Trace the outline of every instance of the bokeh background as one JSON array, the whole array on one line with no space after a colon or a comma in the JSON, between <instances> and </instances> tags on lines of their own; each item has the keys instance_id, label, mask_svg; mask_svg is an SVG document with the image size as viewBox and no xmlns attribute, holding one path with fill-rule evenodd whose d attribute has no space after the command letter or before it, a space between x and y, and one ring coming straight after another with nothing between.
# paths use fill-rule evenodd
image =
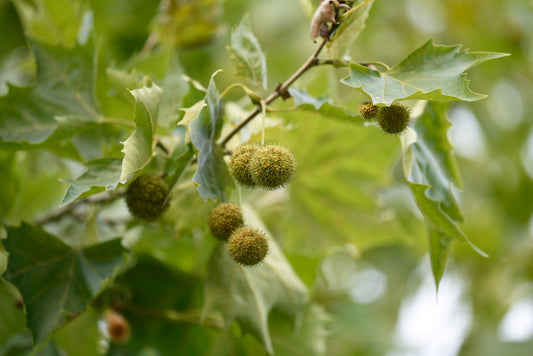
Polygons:
<instances>
[{"instance_id":1,"label":"bokeh background","mask_svg":"<svg viewBox=\"0 0 533 356\"><path fill-rule=\"evenodd\" d=\"M533 0L376 0L364 30L350 52L354 61L380 60L392 66L432 37L439 44L461 44L475 51L506 52L512 56L486 63L469 71L472 90L490 95L484 101L453 104L448 114L453 126L448 135L455 148L464 184L455 191L465 214L464 230L471 240L490 255L489 259L479 256L465 244L455 243L438 294L432 279L424 224L412 201L399 168L400 143L396 138L384 135L373 127L363 127L300 114L274 114L266 139L278 141L294 150L299 166L298 174L288 190L265 193L243 191L243 198L255 206L285 252L297 273L312 291L312 298L330 314L326 355L446 356L459 355L529 355L533 349L533 84ZM163 19L158 14L159 0L103 0L75 1L76 6L64 6L64 1L0 1L0 95L7 93L6 81L24 86L31 82L32 63L27 58L23 27L35 36L65 44L76 40L68 36L69 17L78 17L90 9L102 58L127 66L133 54L141 51L153 28L158 26L165 46L175 49L182 71L205 85L215 69L225 69L216 79L220 89L236 81L226 49L230 31L248 12L253 30L267 56L270 90L290 75L316 48L309 36L310 18L303 5L310 2L293 0L244 0L208 1L204 11ZM57 177L69 177L73 169L70 163L56 161L53 154L45 150L18 152L0 150L0 214L5 224L32 220L57 207L67 185ZM347 74L345 69L321 68L306 74L296 85L308 88L313 95L329 95L335 103L355 109L364 97L337 82ZM35 3L46 3L47 12L41 18L54 17L59 24L64 17L65 29L54 33L46 23L29 30L24 21L27 16L39 16ZM228 348L236 353L263 352L259 343L247 335L243 346ZM10 331L2 329L3 320L13 317L0 309L0 345L7 340ZM189 212L182 213L193 221L205 208L192 209L202 204L196 196ZM55 335L57 342L67 349L72 332ZM12 303L7 291L0 294L0 306ZM206 337L191 330L187 335L192 339ZM99 156L87 146L86 157ZM145 70L157 78L156 68ZM298 354L298 347L286 353ZM236 92L231 100L241 100Z\"/></svg>"}]
</instances>

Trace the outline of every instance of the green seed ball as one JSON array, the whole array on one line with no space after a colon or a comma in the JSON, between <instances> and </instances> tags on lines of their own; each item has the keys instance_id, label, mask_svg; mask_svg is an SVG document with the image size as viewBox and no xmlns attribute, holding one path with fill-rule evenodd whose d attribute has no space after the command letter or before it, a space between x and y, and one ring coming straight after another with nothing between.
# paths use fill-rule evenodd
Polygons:
<instances>
[{"instance_id":1,"label":"green seed ball","mask_svg":"<svg viewBox=\"0 0 533 356\"><path fill-rule=\"evenodd\" d=\"M379 126L384 132L392 134L398 134L405 130L409 122L410 118L410 113L408 109L404 106L397 104L393 104L387 107L383 107L379 110L377 118Z\"/></svg>"},{"instance_id":2,"label":"green seed ball","mask_svg":"<svg viewBox=\"0 0 533 356\"><path fill-rule=\"evenodd\" d=\"M134 180L128 187L126 191L126 201L129 211L134 217L145 220L153 220L159 217L165 212L168 207L167 197L168 193L168 188L166 182L160 177L149 174L143 174Z\"/></svg>"},{"instance_id":3,"label":"green seed ball","mask_svg":"<svg viewBox=\"0 0 533 356\"><path fill-rule=\"evenodd\" d=\"M253 143L249 143L240 146L234 151L231 157L230 164L230 170L233 176L237 182L244 186L253 187L256 185L251 176L248 168L249 162L252 156L259 146Z\"/></svg>"},{"instance_id":4,"label":"green seed ball","mask_svg":"<svg viewBox=\"0 0 533 356\"><path fill-rule=\"evenodd\" d=\"M375 119L378 113L379 109L378 105L374 105L370 102L364 102L359 108L359 112L361 117L365 120L370 120Z\"/></svg>"},{"instance_id":5,"label":"green seed ball","mask_svg":"<svg viewBox=\"0 0 533 356\"><path fill-rule=\"evenodd\" d=\"M250 160L249 165L249 170L255 184L266 189L274 189L279 188L285 185L291 180L295 173L296 169L296 161L292 153L287 149L281 146L275 145L267 145L257 149Z\"/></svg>"},{"instance_id":6,"label":"green seed ball","mask_svg":"<svg viewBox=\"0 0 533 356\"><path fill-rule=\"evenodd\" d=\"M229 254L236 263L246 266L253 266L258 264L264 259L268 252L268 242L264 234L250 227L241 227L234 232L230 237L227 245Z\"/></svg>"},{"instance_id":7,"label":"green seed ball","mask_svg":"<svg viewBox=\"0 0 533 356\"><path fill-rule=\"evenodd\" d=\"M230 236L235 230L244 225L244 221L241 209L238 205L230 203L221 203L212 210L208 220L208 226L214 237L222 241L227 241Z\"/></svg>"}]
</instances>

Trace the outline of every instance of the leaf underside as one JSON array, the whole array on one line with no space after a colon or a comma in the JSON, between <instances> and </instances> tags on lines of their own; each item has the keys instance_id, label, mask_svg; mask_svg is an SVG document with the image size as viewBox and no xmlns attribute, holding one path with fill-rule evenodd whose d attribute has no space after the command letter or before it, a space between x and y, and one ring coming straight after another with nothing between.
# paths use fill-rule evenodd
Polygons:
<instances>
[{"instance_id":1,"label":"leaf underside","mask_svg":"<svg viewBox=\"0 0 533 356\"><path fill-rule=\"evenodd\" d=\"M213 200L226 201L226 188L232 185L233 181L229 174L226 163L224 162L223 153L216 141L220 134L222 127L224 114L220 96L217 89L214 80L214 76L219 72L215 72L211 78L204 101L207 105L202 107L197 116L189 123L189 132L191 140L198 153L198 168L193 177L193 181L197 184L197 189L201 196L205 200Z\"/></svg>"},{"instance_id":2,"label":"leaf underside","mask_svg":"<svg viewBox=\"0 0 533 356\"><path fill-rule=\"evenodd\" d=\"M231 39L231 45L227 47L231 57L237 76L248 81L254 86L266 89L267 85L267 75L266 58L255 35L252 33L249 21L249 16L245 15L238 27L232 32Z\"/></svg>"},{"instance_id":3,"label":"leaf underside","mask_svg":"<svg viewBox=\"0 0 533 356\"><path fill-rule=\"evenodd\" d=\"M460 179L452 151L452 147L447 138L447 132L450 124L446 117L448 103L428 103L422 116L417 119L413 129L401 136L403 155L404 174L415 201L426 222L428 234L430 258L434 277L437 288L442 277L447 260L452 240L467 242L476 252L483 256L487 256L473 244L459 226L463 219L461 210L454 196L452 188L460 184Z\"/></svg>"}]
</instances>

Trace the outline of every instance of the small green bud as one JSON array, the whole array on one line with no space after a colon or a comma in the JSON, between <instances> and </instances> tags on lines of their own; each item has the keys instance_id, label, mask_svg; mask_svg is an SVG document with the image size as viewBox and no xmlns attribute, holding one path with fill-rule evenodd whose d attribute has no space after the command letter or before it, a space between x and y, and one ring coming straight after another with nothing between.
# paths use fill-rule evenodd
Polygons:
<instances>
[{"instance_id":1,"label":"small green bud","mask_svg":"<svg viewBox=\"0 0 533 356\"><path fill-rule=\"evenodd\" d=\"M287 184L292 178L296 170L296 161L292 153L287 149L281 146L275 145L267 145L258 148L252 156L249 163L249 171L254 182L257 185L267 189L274 189L279 188Z\"/></svg>"},{"instance_id":2,"label":"small green bud","mask_svg":"<svg viewBox=\"0 0 533 356\"><path fill-rule=\"evenodd\" d=\"M135 217L145 220L153 220L159 217L165 212L168 207L167 197L168 193L168 188L166 182L160 177L149 174L143 174L134 180L128 187L126 191L126 203L131 214Z\"/></svg>"},{"instance_id":3,"label":"small green bud","mask_svg":"<svg viewBox=\"0 0 533 356\"><path fill-rule=\"evenodd\" d=\"M405 130L409 122L410 118L410 113L408 109L404 106L397 104L392 104L391 106L385 107L380 108L377 117L378 123L380 127L384 132L392 134L398 134Z\"/></svg>"},{"instance_id":4,"label":"small green bud","mask_svg":"<svg viewBox=\"0 0 533 356\"><path fill-rule=\"evenodd\" d=\"M233 176L241 185L250 187L254 187L256 184L253 180L248 167L251 157L255 153L259 146L253 143L249 143L240 146L234 151L231 157L230 164L230 170Z\"/></svg>"},{"instance_id":5,"label":"small green bud","mask_svg":"<svg viewBox=\"0 0 533 356\"><path fill-rule=\"evenodd\" d=\"M379 109L378 105L374 105L370 102L364 102L359 108L359 112L361 117L365 120L370 120L375 119L378 113Z\"/></svg>"},{"instance_id":6,"label":"small green bud","mask_svg":"<svg viewBox=\"0 0 533 356\"><path fill-rule=\"evenodd\" d=\"M244 225L243 215L241 209L238 205L230 203L221 203L212 210L208 220L208 225L214 237L222 241L227 241L230 236L235 230Z\"/></svg>"},{"instance_id":7,"label":"small green bud","mask_svg":"<svg viewBox=\"0 0 533 356\"><path fill-rule=\"evenodd\" d=\"M264 259L268 252L268 242L264 234L250 227L242 227L233 232L233 233L229 238L227 247L230 255L235 262L245 266L253 266L258 264Z\"/></svg>"}]
</instances>

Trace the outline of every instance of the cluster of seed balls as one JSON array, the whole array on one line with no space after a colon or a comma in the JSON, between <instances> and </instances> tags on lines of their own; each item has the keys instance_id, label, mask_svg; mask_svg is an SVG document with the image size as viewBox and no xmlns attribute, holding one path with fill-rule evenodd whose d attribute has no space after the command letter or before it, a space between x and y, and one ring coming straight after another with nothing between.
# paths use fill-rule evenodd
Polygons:
<instances>
[{"instance_id":1,"label":"cluster of seed balls","mask_svg":"<svg viewBox=\"0 0 533 356\"><path fill-rule=\"evenodd\" d=\"M214 237L224 242L227 242L227 248L230 255L234 261L244 266L254 266L261 262L265 257L268 252L268 243L264 234L258 230L245 226L241 209L238 205L231 203L221 203L212 210L208 220L208 225Z\"/></svg>"},{"instance_id":2,"label":"cluster of seed balls","mask_svg":"<svg viewBox=\"0 0 533 356\"><path fill-rule=\"evenodd\" d=\"M278 145L270 145L260 146L256 144L245 144L237 148L231 157L230 168L234 177L242 186L275 189L285 186L292 178L296 169L296 162L292 153L287 149ZM264 234L258 230L245 226L241 209L238 205L230 203L222 203L213 209L208 219L208 225L214 237L227 243L228 252L234 261L245 266L254 266L261 262L268 252L268 243ZM168 188L165 180L155 175L143 174L134 180L128 187L126 194L126 200L129 211L134 217L144 220L151 221L162 215L168 207Z\"/></svg>"},{"instance_id":3,"label":"cluster of seed balls","mask_svg":"<svg viewBox=\"0 0 533 356\"><path fill-rule=\"evenodd\" d=\"M406 107L399 104L393 104L389 106L380 107L369 102L364 102L359 108L359 112L361 117L366 120L376 120L380 128L385 132L391 134L398 134L404 131L407 127L410 120L410 112Z\"/></svg>"},{"instance_id":4,"label":"cluster of seed balls","mask_svg":"<svg viewBox=\"0 0 533 356\"><path fill-rule=\"evenodd\" d=\"M262 146L253 143L249 143L240 146L233 152L230 162L230 169L233 176L239 184L249 187L257 187L267 189L276 189L285 186L292 178L296 169L296 161L292 153L284 147L273 144Z\"/></svg>"}]
</instances>

